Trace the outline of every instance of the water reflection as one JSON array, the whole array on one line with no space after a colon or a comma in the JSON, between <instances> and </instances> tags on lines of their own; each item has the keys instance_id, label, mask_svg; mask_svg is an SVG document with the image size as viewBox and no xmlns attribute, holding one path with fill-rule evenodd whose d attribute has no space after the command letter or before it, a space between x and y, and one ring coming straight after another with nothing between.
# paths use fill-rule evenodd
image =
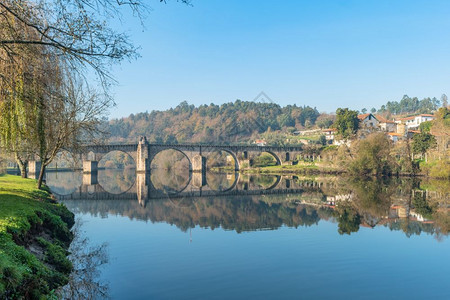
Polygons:
<instances>
[{"instance_id":1,"label":"water reflection","mask_svg":"<svg viewBox=\"0 0 450 300\"><path fill-rule=\"evenodd\" d=\"M409 179L395 179L383 180L334 177L308 178L292 176L248 176L234 173L226 174L208 173L205 178L194 180L198 174L192 174L190 179L171 174L152 174L151 178L141 178L130 171L101 170L98 174L97 180L86 180L86 174L74 173L47 174L47 183L52 189L72 211L104 216L113 215L127 216L132 219L172 224L185 231L196 226L213 229L220 227L238 232L271 229L276 229L282 226L296 227L317 225L321 220L337 223L337 233L342 234L351 234L363 227L373 228L383 226L392 230L404 232L407 237L424 233L433 235L438 239L447 236L450 228L449 203L449 190L445 186L446 182Z\"/></svg>"},{"instance_id":2,"label":"water reflection","mask_svg":"<svg viewBox=\"0 0 450 300\"><path fill-rule=\"evenodd\" d=\"M58 299L68 299L72 300L91 299L104 299L108 298L109 288L108 284L101 279L101 274L100 269L109 262L108 247L106 243L99 245L93 245L82 229L83 223L79 218L75 226L72 230L74 237L69 250L70 254L69 256L74 268L70 275L68 284L57 290Z\"/></svg>"}]
</instances>

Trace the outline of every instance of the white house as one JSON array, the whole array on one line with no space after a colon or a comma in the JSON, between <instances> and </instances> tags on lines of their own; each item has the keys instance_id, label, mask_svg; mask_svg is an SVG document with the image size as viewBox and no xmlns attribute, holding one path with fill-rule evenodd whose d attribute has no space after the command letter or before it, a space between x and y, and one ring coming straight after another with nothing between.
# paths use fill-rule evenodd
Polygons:
<instances>
[{"instance_id":1,"label":"white house","mask_svg":"<svg viewBox=\"0 0 450 300\"><path fill-rule=\"evenodd\" d=\"M332 142L334 140L336 132L337 132L337 129L333 128L329 128L327 129L323 129L322 132L324 134L327 141L331 141Z\"/></svg>"},{"instance_id":2,"label":"white house","mask_svg":"<svg viewBox=\"0 0 450 300\"><path fill-rule=\"evenodd\" d=\"M268 143L264 140L259 139L257 140L256 140L252 143L255 144L258 146L266 146L267 144Z\"/></svg>"},{"instance_id":3,"label":"white house","mask_svg":"<svg viewBox=\"0 0 450 300\"><path fill-rule=\"evenodd\" d=\"M395 123L404 124L407 126L407 129L415 129L419 127L421 123L428 121L431 121L435 119L434 115L428 114L420 114L420 115L397 119Z\"/></svg>"}]
</instances>

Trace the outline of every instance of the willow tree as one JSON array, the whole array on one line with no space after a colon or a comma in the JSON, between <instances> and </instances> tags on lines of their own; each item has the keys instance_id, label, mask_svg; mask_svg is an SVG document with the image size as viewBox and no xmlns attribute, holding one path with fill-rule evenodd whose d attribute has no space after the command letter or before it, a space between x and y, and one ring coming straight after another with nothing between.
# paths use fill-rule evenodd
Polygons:
<instances>
[{"instance_id":1,"label":"willow tree","mask_svg":"<svg viewBox=\"0 0 450 300\"><path fill-rule=\"evenodd\" d=\"M28 159L41 159L41 168L37 187L41 187L46 166L53 160L58 152L65 148L75 151L86 138L91 138L97 134L101 118L112 103L111 98L101 95L88 86L86 82L79 72L73 72L71 61L50 46L35 44L10 44L7 49L0 47L0 108L2 112L0 116L0 141L3 148L14 155L24 177L26 176L26 167ZM18 20L16 16L9 14L7 19L3 14L0 20L0 36L7 39L15 36L20 33L22 39L33 40L39 35L33 28L25 25ZM40 15L29 15L30 20L39 19Z\"/></svg>"},{"instance_id":2,"label":"willow tree","mask_svg":"<svg viewBox=\"0 0 450 300\"><path fill-rule=\"evenodd\" d=\"M4 152L11 153L14 157L20 168L23 177L26 177L26 169L28 160L31 158L34 145L34 141L31 133L36 117L33 101L34 90L39 86L36 76L41 73L39 66L44 58L42 55L40 47L32 46L17 45L8 47L8 51L0 47L0 111L2 112L0 116L0 144ZM11 16L7 19L4 15L0 22L0 36L7 38L11 35L10 29L12 26L25 37L32 38L33 31L19 23ZM8 22L8 26L4 25Z\"/></svg>"}]
</instances>

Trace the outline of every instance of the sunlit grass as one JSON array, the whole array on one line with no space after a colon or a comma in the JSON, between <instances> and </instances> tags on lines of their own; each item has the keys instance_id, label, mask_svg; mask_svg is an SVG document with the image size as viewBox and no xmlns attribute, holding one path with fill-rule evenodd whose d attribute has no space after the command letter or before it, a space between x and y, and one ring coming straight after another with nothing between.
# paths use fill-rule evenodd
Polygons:
<instances>
[{"instance_id":1,"label":"sunlit grass","mask_svg":"<svg viewBox=\"0 0 450 300\"><path fill-rule=\"evenodd\" d=\"M48 190L37 190L36 185L36 180L22 178L9 175L2 175L0 181L0 298L16 294L31 293L40 295L46 294L52 289L66 281L65 275L47 266L47 260L56 251L61 253L70 241L71 236L67 223L73 224L73 216L66 208L51 201L51 195ZM35 238L27 233L33 228L45 227L51 238L51 243L44 245L43 250L44 260L40 260L32 254L23 246L15 243L19 240L29 240ZM62 260L58 263L70 264L69 260ZM26 281L29 285L24 284Z\"/></svg>"}]
</instances>

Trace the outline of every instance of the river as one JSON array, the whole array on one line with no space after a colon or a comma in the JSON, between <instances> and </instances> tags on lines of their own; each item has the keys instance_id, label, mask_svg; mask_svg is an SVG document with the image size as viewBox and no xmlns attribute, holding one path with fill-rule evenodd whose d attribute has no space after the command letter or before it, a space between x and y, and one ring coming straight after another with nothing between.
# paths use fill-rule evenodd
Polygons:
<instances>
[{"instance_id":1,"label":"river","mask_svg":"<svg viewBox=\"0 0 450 300\"><path fill-rule=\"evenodd\" d=\"M239 174L208 174L203 179L175 174L156 173L143 181L146 187L142 193L142 180L136 177L134 170L100 170L96 178L77 172L50 172L46 174L47 184L55 195L71 210L82 225L83 233L93 245L105 245L109 261L99 269L98 283L110 286L106 292L113 299L310 299L331 298L396 299L400 298L421 299L450 299L450 241L448 237L450 226L449 182L415 180L414 179L368 180L342 177L250 176Z\"/></svg>"}]
</instances>

